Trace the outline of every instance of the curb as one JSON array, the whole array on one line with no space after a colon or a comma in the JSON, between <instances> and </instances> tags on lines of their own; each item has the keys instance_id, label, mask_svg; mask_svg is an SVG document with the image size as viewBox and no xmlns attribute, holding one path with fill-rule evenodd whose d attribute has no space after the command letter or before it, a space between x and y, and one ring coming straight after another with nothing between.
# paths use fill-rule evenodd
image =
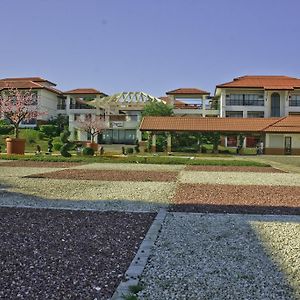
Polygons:
<instances>
[{"instance_id":1,"label":"curb","mask_svg":"<svg viewBox=\"0 0 300 300\"><path fill-rule=\"evenodd\" d=\"M139 284L139 279L144 269L148 259L150 255L151 250L156 240L163 222L165 218L167 213L165 209L160 209L150 228L147 233L138 250L128 269L125 274L125 281L122 281L117 288L112 297L111 300L124 300L124 295L130 294L129 287Z\"/></svg>"}]
</instances>

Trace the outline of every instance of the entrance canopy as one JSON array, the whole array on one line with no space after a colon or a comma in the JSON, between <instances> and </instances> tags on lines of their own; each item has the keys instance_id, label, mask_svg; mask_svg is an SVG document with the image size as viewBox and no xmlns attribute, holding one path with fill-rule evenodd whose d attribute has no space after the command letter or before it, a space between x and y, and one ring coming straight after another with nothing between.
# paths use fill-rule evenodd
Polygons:
<instances>
[{"instance_id":1,"label":"entrance canopy","mask_svg":"<svg viewBox=\"0 0 300 300\"><path fill-rule=\"evenodd\" d=\"M300 116L288 116L281 118L211 118L207 117L203 118L199 117L144 117L141 123L140 128L141 131L170 132L209 132L232 133L260 133L264 132L289 133L300 133Z\"/></svg>"}]
</instances>

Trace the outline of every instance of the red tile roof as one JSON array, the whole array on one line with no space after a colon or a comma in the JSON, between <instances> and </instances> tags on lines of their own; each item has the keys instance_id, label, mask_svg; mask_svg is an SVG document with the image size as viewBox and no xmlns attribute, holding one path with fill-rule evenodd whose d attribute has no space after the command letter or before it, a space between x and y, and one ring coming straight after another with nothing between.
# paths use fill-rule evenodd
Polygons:
<instances>
[{"instance_id":1,"label":"red tile roof","mask_svg":"<svg viewBox=\"0 0 300 300\"><path fill-rule=\"evenodd\" d=\"M75 89L64 92L64 94L102 94L107 96L107 95L100 91L92 88L77 88L79 89Z\"/></svg>"},{"instance_id":2,"label":"red tile roof","mask_svg":"<svg viewBox=\"0 0 300 300\"><path fill-rule=\"evenodd\" d=\"M296 132L300 133L300 116L289 116L281 119L280 120L264 130L266 132L276 132L289 133Z\"/></svg>"},{"instance_id":3,"label":"red tile roof","mask_svg":"<svg viewBox=\"0 0 300 300\"><path fill-rule=\"evenodd\" d=\"M196 95L209 95L210 93L206 91L195 88L181 88L174 90L165 93L168 95L187 95L191 94Z\"/></svg>"},{"instance_id":4,"label":"red tile roof","mask_svg":"<svg viewBox=\"0 0 300 300\"><path fill-rule=\"evenodd\" d=\"M61 91L51 86L45 86L35 81L29 80L32 78L26 79L28 78L22 78L24 79L19 78L13 79L1 79L0 82L0 90L11 88L24 89L45 89L57 94L61 95L62 93ZM46 80L42 80L44 81L39 81L42 82L49 82Z\"/></svg>"},{"instance_id":5,"label":"red tile roof","mask_svg":"<svg viewBox=\"0 0 300 300\"><path fill-rule=\"evenodd\" d=\"M42 82L47 82L55 86L56 86L56 84L48 80L44 79L40 77L25 77L21 78L5 78L1 80L8 81L25 81Z\"/></svg>"},{"instance_id":6,"label":"red tile roof","mask_svg":"<svg viewBox=\"0 0 300 300\"><path fill-rule=\"evenodd\" d=\"M173 100L171 99L169 99L171 98L167 96L163 96L158 98L160 99L166 103L167 104L173 104ZM185 103L176 99L174 100L174 104L183 104Z\"/></svg>"},{"instance_id":7,"label":"red tile roof","mask_svg":"<svg viewBox=\"0 0 300 300\"><path fill-rule=\"evenodd\" d=\"M234 80L230 82L218 85L217 84L217 88L260 88L268 90L292 90L295 88L300 88L300 79L286 76L249 76L245 76L234 78Z\"/></svg>"},{"instance_id":8,"label":"red tile roof","mask_svg":"<svg viewBox=\"0 0 300 300\"><path fill-rule=\"evenodd\" d=\"M227 133L232 132L270 132L274 131L281 132L296 132L300 133L300 117L292 116L281 118L215 118L193 117L144 117L141 123L140 128L141 131L191 131L210 132L214 131Z\"/></svg>"}]
</instances>

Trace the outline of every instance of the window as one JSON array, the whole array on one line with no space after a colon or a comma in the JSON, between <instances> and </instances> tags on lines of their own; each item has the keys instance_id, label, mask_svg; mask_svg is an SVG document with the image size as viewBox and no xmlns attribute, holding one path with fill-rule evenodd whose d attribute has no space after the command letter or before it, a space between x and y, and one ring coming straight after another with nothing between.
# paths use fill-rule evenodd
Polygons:
<instances>
[{"instance_id":1,"label":"window","mask_svg":"<svg viewBox=\"0 0 300 300\"><path fill-rule=\"evenodd\" d=\"M264 106L264 95L262 94L229 94L227 95L226 96L226 105L229 106Z\"/></svg>"},{"instance_id":2,"label":"window","mask_svg":"<svg viewBox=\"0 0 300 300\"><path fill-rule=\"evenodd\" d=\"M264 111L248 111L247 113L247 117L250 118L264 118Z\"/></svg>"},{"instance_id":3,"label":"window","mask_svg":"<svg viewBox=\"0 0 300 300\"><path fill-rule=\"evenodd\" d=\"M289 106L300 107L300 95L292 95L289 100Z\"/></svg>"},{"instance_id":4,"label":"window","mask_svg":"<svg viewBox=\"0 0 300 300\"><path fill-rule=\"evenodd\" d=\"M243 118L243 112L241 111L226 111L226 117L235 118Z\"/></svg>"}]
</instances>

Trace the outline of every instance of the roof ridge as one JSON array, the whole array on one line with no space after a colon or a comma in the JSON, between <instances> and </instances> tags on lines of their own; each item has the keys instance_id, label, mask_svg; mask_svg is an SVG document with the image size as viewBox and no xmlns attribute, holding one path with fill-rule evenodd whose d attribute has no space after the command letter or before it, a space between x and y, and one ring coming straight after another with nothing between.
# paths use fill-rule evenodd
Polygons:
<instances>
[{"instance_id":1,"label":"roof ridge","mask_svg":"<svg viewBox=\"0 0 300 300\"><path fill-rule=\"evenodd\" d=\"M283 116L285 117L282 117L277 120L276 120L271 124L270 124L264 128L263 127L263 131L267 130L268 128L272 127L279 122L280 122L285 119L287 118L287 116Z\"/></svg>"}]
</instances>

